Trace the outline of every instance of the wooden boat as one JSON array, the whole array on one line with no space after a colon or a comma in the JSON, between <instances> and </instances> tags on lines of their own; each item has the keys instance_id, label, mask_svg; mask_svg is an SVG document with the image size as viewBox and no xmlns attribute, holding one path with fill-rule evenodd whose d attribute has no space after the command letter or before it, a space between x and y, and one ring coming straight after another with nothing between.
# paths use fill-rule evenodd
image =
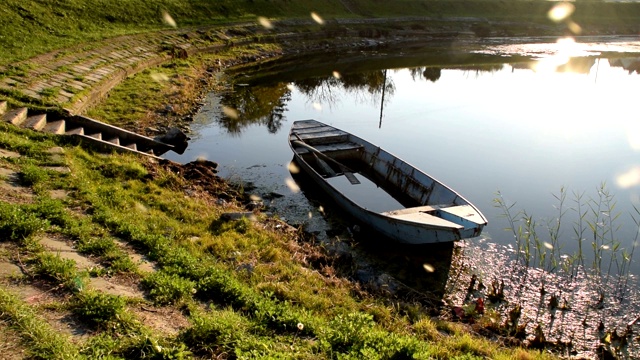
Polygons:
<instances>
[{"instance_id":1,"label":"wooden boat","mask_svg":"<svg viewBox=\"0 0 640 360\"><path fill-rule=\"evenodd\" d=\"M325 192L340 206L364 225L400 243L414 244L441 243L479 236L487 221L483 214L473 205L456 192L432 177L382 149L352 134L314 120L294 121L289 136L289 144L294 153L295 162ZM345 193L349 192L334 185L331 178L344 177L354 187L360 186L361 181L370 181L382 189L398 202L400 208L384 211L374 211L360 204Z\"/></svg>"}]
</instances>

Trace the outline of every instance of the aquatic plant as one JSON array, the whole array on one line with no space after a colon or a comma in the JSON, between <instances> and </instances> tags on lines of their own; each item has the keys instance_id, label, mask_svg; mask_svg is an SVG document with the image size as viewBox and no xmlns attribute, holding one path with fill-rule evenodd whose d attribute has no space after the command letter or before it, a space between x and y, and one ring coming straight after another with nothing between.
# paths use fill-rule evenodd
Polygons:
<instances>
[{"instance_id":1,"label":"aquatic plant","mask_svg":"<svg viewBox=\"0 0 640 360\"><path fill-rule=\"evenodd\" d=\"M579 335L584 342L595 336L609 353L616 353L627 346L626 338L635 322L626 320L625 304L629 303L632 292L630 288L631 264L640 232L640 212L636 206L629 215L636 230L632 239L623 230L622 212L617 211L617 203L613 194L608 189L605 182L596 187L596 197L586 197L585 192L573 192L573 206L567 208L567 191L562 187L559 193L552 196L557 200L555 216L550 219L538 220L524 210L515 210L515 203L507 203L501 193L497 193L494 204L502 210L502 217L506 219L508 226L504 229L512 233L515 244L515 253L512 260L513 269L506 278L512 287L511 299L519 309L526 301L530 312L534 310L536 321L549 315L551 322L548 328L536 326L536 338L545 331L552 332L556 311L560 310L564 314L554 330L558 335L570 330L568 348ZM566 319L577 316L578 311L582 317L582 334L576 331L575 324L565 324ZM532 294L525 294L526 289L530 292L538 285L539 301L537 306L531 303ZM572 234L563 230L568 219L572 219ZM622 336L616 335L616 327L627 325ZM573 310L574 306L581 308L568 318L563 312ZM626 341L611 341L607 339L621 337ZM597 330L594 335L587 335L587 329ZM563 247L577 248L572 252L564 251ZM509 321L509 316L505 315L512 329L516 321Z\"/></svg>"}]
</instances>

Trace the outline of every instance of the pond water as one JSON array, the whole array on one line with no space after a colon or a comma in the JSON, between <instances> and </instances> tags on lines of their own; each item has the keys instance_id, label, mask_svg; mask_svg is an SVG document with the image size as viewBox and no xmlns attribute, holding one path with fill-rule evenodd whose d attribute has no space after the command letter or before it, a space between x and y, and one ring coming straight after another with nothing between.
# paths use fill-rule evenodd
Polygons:
<instances>
[{"instance_id":1,"label":"pond water","mask_svg":"<svg viewBox=\"0 0 640 360\"><path fill-rule=\"evenodd\" d=\"M286 184L290 175L287 166L292 157L286 138L291 122L301 119L315 119L353 133L384 148L450 186L477 206L490 221L485 234L499 244L513 243L513 234L502 230L509 224L501 217L503 210L493 205L498 190L508 204L517 203L513 210L523 209L543 226L558 216L558 196L562 188L566 189L563 250L570 253L577 249L573 226L577 195L582 194L583 211L587 211L590 200L599 200L599 187L604 184L617 203L612 214L621 213L612 226L623 226L615 235L629 249L637 232L630 215L640 203L640 114L637 110L637 90L640 86L640 56L622 50L640 50L638 44L625 38L624 42L590 43L560 42L476 46L471 54L434 57L432 49L413 49L405 54L399 51L354 52L340 56L294 59L235 73L233 91L222 98L213 93L193 125L193 139L183 156L167 155L171 159L184 162L203 157L220 163L222 176L250 182L286 196L291 193ZM239 111L235 120L222 114L220 104ZM510 55L536 56L535 61L512 61ZM436 66L429 62L450 61ZM284 217L296 217L291 210Z\"/></svg>"},{"instance_id":2,"label":"pond water","mask_svg":"<svg viewBox=\"0 0 640 360\"><path fill-rule=\"evenodd\" d=\"M315 119L355 134L391 152L456 190L481 210L490 222L480 239L469 241L463 250L469 255L464 266L489 279L494 271L509 271L511 265L504 257L518 247L502 209L494 205L499 192L516 220L523 209L537 225L533 228L541 240L537 255L532 255L533 268L558 269L549 259L590 249L582 263L589 263L599 257L619 268L623 266L633 274L640 274L640 266L635 258L629 266L622 259L622 249L631 252L639 230L632 217L640 218L633 207L640 207L640 115L637 98L640 87L640 41L636 39L572 40L532 39L499 43L488 41L465 46L463 51L455 44L424 45L400 49L378 49L283 59L230 73L234 85L226 94L211 94L193 122L190 146L183 155L165 154L174 161L187 162L202 157L220 163L220 176L255 185L267 200L270 209L292 224L304 224L318 234L326 234L335 225L327 215L322 195L310 196L311 191L299 192L288 167L293 157L286 140L289 129L294 120ZM564 213L556 242L552 233L560 213ZM607 306L611 319L623 304L616 299L616 305ZM576 310L575 322L587 323L585 314ZM584 286L579 290L556 290L567 293L578 291L588 299ZM561 188L566 196L560 208ZM526 266L519 274L525 274L532 269ZM602 317L593 317L593 328ZM593 343L593 338L584 337L584 343ZM460 292L450 297L461 301ZM540 312L529 315L538 319ZM545 251L546 261L539 261Z\"/></svg>"}]
</instances>

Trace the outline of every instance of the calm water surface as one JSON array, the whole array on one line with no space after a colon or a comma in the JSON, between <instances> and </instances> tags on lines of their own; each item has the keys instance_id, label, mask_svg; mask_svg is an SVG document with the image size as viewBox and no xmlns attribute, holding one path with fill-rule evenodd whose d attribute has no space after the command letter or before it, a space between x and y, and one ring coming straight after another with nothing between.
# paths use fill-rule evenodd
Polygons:
<instances>
[{"instance_id":1,"label":"calm water surface","mask_svg":"<svg viewBox=\"0 0 640 360\"><path fill-rule=\"evenodd\" d=\"M219 162L221 176L243 183L253 183L271 210L292 224L302 224L325 240L335 236L335 228L351 225L340 214L325 206L324 196L303 187L304 192L297 191L298 175L294 182L288 166L293 157L286 138L293 120L316 119L353 133L388 150L453 188L477 206L490 221L483 235L442 257L446 263L428 274L424 271L429 251L397 251L397 245L375 246L355 258L358 270L353 276L363 282L385 283L386 272L413 288L433 290L431 275L442 287L439 299L458 305L476 296L487 296L488 289L473 294L467 291L472 274L486 284L505 280L505 301L500 308L504 313L519 303L530 338L541 321L548 340L573 344L567 353L591 355L599 340L596 329L602 320L608 332L616 328L620 334L640 313L637 286L622 286L608 276L590 278L545 265L543 271L513 261L514 236L502 229L509 225L493 202L499 191L508 204L516 203L511 211L525 210L538 224L536 230L544 240L559 213L557 196L564 187L566 194L560 239L553 251L572 254L579 248L574 230L576 197L581 196L582 212L599 214L596 226L601 233L607 227L619 228L611 238L630 251L638 231L630 215L640 204L640 113L637 108L640 85L640 40L620 38L616 41L579 43L546 41L504 44L476 44L463 52L437 48L359 52L299 59L284 59L233 74L233 88L227 94L211 94L193 123L191 144L183 155L167 154L170 159L184 163L202 157ZM367 207L384 209L396 206L375 195L375 186L357 188ZM572 307L556 319L556 311L547 306L553 294ZM614 196L608 209L596 209L602 186ZM640 356L640 345L634 340L626 348L631 357ZM583 248L591 252L591 235L583 234ZM611 249L601 246L606 269ZM640 274L639 262L634 258L631 274ZM607 293L603 303L597 306L601 293ZM613 225L602 225L613 218Z\"/></svg>"},{"instance_id":2,"label":"calm water surface","mask_svg":"<svg viewBox=\"0 0 640 360\"><path fill-rule=\"evenodd\" d=\"M620 52L625 49L638 50L638 41L620 43L557 44L553 43L491 45L475 50L479 54L501 54L505 60L497 61L495 57L478 58L478 63L415 66L415 58L410 68L379 68L357 72L367 60L343 62L335 58L324 58L323 65L297 71L286 68L263 77L237 74L233 92L221 98L213 93L196 120L192 142L184 155L170 157L183 163L202 156L220 163L222 176L251 183L281 194L291 195L287 182L290 177L287 165L293 157L285 139L294 120L313 118L353 133L383 147L452 187L481 209L490 221L485 236L500 244L512 243L512 236L502 229L507 225L493 202L499 190L508 203L516 203L514 209L524 209L542 224L557 216L558 201L553 197L564 187L568 193L564 208L575 207L575 195L584 193L583 202L599 197L597 189L603 182L616 200L615 213L622 213L615 223L625 226L616 234L629 248L636 232L629 215L640 202L640 114L637 110L640 57ZM271 204L289 210L284 217L300 222L308 215L307 205L294 204L303 198L290 198ZM565 222L565 250L570 253L575 247L570 209ZM509 62L506 56L514 53L538 56L537 61ZM220 103L239 112L239 120L232 120L222 114ZM379 52L370 54L375 60L385 56ZM604 56L601 51L619 51Z\"/></svg>"}]
</instances>

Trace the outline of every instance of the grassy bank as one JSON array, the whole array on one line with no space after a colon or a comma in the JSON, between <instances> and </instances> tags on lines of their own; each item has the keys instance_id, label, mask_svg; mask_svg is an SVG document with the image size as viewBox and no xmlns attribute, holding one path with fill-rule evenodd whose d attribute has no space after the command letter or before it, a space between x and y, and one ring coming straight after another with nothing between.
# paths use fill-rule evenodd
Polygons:
<instances>
[{"instance_id":1,"label":"grassy bank","mask_svg":"<svg viewBox=\"0 0 640 360\"><path fill-rule=\"evenodd\" d=\"M183 27L239 21L254 21L259 16L271 18L308 18L312 10L326 19L338 17L381 17L426 16L438 18L461 17L476 17L488 21L531 22L541 24L553 25L547 18L547 13L552 5L544 1L462 1L416 0L384 1L351 0L347 1L333 0L310 1L262 0L243 1L225 0L212 2L204 0L181 1L177 0L124 0L107 4L99 0L58 0L54 1L36 0L23 1L7 0L0 4L0 15L3 24L0 28L0 65L5 65L43 53L120 35L171 28L164 20L163 14L169 14L178 27ZM610 3L585 1L577 4L573 19L586 30L593 29L602 32L638 33L637 25L640 18L640 3Z\"/></svg>"},{"instance_id":2,"label":"grassy bank","mask_svg":"<svg viewBox=\"0 0 640 360\"><path fill-rule=\"evenodd\" d=\"M221 358L371 358L544 359L550 356L518 349L505 349L498 343L470 335L468 327L431 318L425 308L369 293L344 277L324 250L277 220L260 216L260 222L223 220L222 213L239 210L234 199L237 192L220 182L214 195L203 191L169 169L155 162L126 155L100 155L44 135L0 124L0 147L13 155L0 159L0 167L15 172L20 194L32 194L20 202L6 194L0 204L0 228L5 235L0 260L20 264L22 275L0 280L0 316L15 338L20 339L20 352L39 358ZM97 265L82 269L78 262L47 250L42 244L44 238L55 238L70 245ZM100 278L130 290L121 294L93 290ZM142 269L131 257L134 253L146 257L155 267ZM46 295L25 297L19 288L28 288ZM60 317L74 325L70 331L60 331ZM160 314L160 319L148 320L149 314ZM54 171L51 167L64 167L70 171ZM142 290L144 297L129 294ZM172 318L178 324L170 331Z\"/></svg>"}]
</instances>

